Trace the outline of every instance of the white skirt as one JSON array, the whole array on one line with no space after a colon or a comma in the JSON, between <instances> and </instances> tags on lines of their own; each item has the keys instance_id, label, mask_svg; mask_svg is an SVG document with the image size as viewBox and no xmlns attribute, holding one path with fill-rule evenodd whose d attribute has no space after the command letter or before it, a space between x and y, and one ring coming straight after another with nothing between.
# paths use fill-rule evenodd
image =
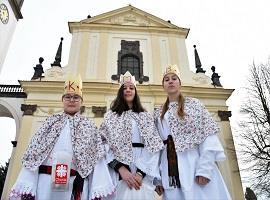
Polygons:
<instances>
[{"instance_id":1,"label":"white skirt","mask_svg":"<svg viewBox=\"0 0 270 200\"><path fill-rule=\"evenodd\" d=\"M120 200L154 200L155 198L155 187L152 183L147 180L143 180L142 185L140 188L140 190L135 190L134 188L130 189L129 188L125 182L126 181L121 180L118 184L116 191L115 199Z\"/></svg>"}]
</instances>

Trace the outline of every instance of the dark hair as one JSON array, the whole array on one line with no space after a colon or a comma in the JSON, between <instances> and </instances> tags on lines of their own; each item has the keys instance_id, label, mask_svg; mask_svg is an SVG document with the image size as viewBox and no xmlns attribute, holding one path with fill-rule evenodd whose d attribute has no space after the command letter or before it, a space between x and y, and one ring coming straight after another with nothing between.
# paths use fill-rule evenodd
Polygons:
<instances>
[{"instance_id":1,"label":"dark hair","mask_svg":"<svg viewBox=\"0 0 270 200\"><path fill-rule=\"evenodd\" d=\"M124 98L124 85L122 85L119 89L117 95L117 96L111 104L111 110L119 115L120 115L125 111L129 110L130 109ZM139 113L140 112L144 112L145 110L142 106L140 100L140 99L137 93L136 86L135 88L135 94L132 104L133 102L132 108L131 108L133 112Z\"/></svg>"}]
</instances>

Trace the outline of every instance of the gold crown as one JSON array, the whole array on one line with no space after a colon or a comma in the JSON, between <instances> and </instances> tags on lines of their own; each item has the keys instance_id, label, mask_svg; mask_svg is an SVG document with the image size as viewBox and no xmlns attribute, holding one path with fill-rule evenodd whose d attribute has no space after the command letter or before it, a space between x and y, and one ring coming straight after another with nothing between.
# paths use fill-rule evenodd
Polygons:
<instances>
[{"instance_id":1,"label":"gold crown","mask_svg":"<svg viewBox=\"0 0 270 200\"><path fill-rule=\"evenodd\" d=\"M64 94L62 95L69 94L74 94L78 95L82 97L82 80L80 75L75 76L75 75L70 74L66 80L64 86Z\"/></svg>"},{"instance_id":2,"label":"gold crown","mask_svg":"<svg viewBox=\"0 0 270 200\"><path fill-rule=\"evenodd\" d=\"M120 88L123 84L128 83L132 83L136 88L136 81L134 76L132 76L132 74L128 71L127 70L123 76L121 73L119 82L120 84Z\"/></svg>"},{"instance_id":3,"label":"gold crown","mask_svg":"<svg viewBox=\"0 0 270 200\"><path fill-rule=\"evenodd\" d=\"M167 66L163 75L163 79L164 77L165 76L170 73L176 74L180 80L180 73L177 65L175 64L173 65L169 65Z\"/></svg>"}]
</instances>

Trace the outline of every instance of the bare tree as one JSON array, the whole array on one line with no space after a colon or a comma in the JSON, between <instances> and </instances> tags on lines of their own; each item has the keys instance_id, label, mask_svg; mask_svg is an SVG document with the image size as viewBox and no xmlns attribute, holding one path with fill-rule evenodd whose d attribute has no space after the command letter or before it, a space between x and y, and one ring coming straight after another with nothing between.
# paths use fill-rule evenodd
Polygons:
<instances>
[{"instance_id":1,"label":"bare tree","mask_svg":"<svg viewBox=\"0 0 270 200\"><path fill-rule=\"evenodd\" d=\"M247 93L245 100L241 107L241 120L238 121L240 126L239 131L241 140L240 149L241 160L244 162L246 167L245 170L248 170L250 175L249 180L252 184L251 186L256 193L264 196L270 199L270 69L269 64L257 66L253 64L250 69L250 75L248 79L248 83L245 89Z\"/></svg>"},{"instance_id":2,"label":"bare tree","mask_svg":"<svg viewBox=\"0 0 270 200\"><path fill-rule=\"evenodd\" d=\"M1 197L5 181L5 179L6 177L9 164L9 161L5 163L5 166L2 166L1 164L0 169L0 197Z\"/></svg>"}]
</instances>

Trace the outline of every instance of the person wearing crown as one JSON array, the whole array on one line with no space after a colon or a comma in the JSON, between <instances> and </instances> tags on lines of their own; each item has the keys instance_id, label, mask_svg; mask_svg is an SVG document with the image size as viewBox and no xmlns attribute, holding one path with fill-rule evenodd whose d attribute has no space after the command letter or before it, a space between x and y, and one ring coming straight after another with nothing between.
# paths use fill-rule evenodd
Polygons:
<instances>
[{"instance_id":1,"label":"person wearing crown","mask_svg":"<svg viewBox=\"0 0 270 200\"><path fill-rule=\"evenodd\" d=\"M100 198L113 192L115 189L110 176L107 164L104 159L105 151L102 141L97 128L93 121L80 114L80 109L83 101L82 88L82 81L80 76L71 76L66 81L64 87L64 93L62 96L62 100L64 111L61 113L53 115L47 118L43 124L33 136L27 149L22 158L22 169L10 193L10 199L18 199L29 200L33 199L42 200L86 200Z\"/></svg>"},{"instance_id":2,"label":"person wearing crown","mask_svg":"<svg viewBox=\"0 0 270 200\"><path fill-rule=\"evenodd\" d=\"M225 184L215 162L224 160L225 156L223 148L218 138L219 128L217 124L201 102L197 99L189 97L184 97L181 92L181 81L179 71L177 65L169 65L164 73L162 83L164 90L167 95L166 102L159 108L155 110L154 115L155 121L160 135L166 147L161 153L160 165L161 177L162 181L161 186L157 186L156 190L160 193L164 191L163 196L165 200L207 200L211 199L220 200L226 200L231 199Z\"/></svg>"},{"instance_id":3,"label":"person wearing crown","mask_svg":"<svg viewBox=\"0 0 270 200\"><path fill-rule=\"evenodd\" d=\"M160 179L159 169L158 168L159 152L164 146L162 141L157 132L154 122L153 116L142 107L138 93L137 93L135 77L131 75L128 70L125 74L120 76L120 87L118 91L117 96L113 102L112 102L110 110L106 113L103 121L100 127L100 132L107 146L107 162L111 170L112 177L116 186L116 193L114 199L137 200L150 200L155 198L155 194L154 191L155 187L153 184L154 179Z\"/></svg>"}]
</instances>

